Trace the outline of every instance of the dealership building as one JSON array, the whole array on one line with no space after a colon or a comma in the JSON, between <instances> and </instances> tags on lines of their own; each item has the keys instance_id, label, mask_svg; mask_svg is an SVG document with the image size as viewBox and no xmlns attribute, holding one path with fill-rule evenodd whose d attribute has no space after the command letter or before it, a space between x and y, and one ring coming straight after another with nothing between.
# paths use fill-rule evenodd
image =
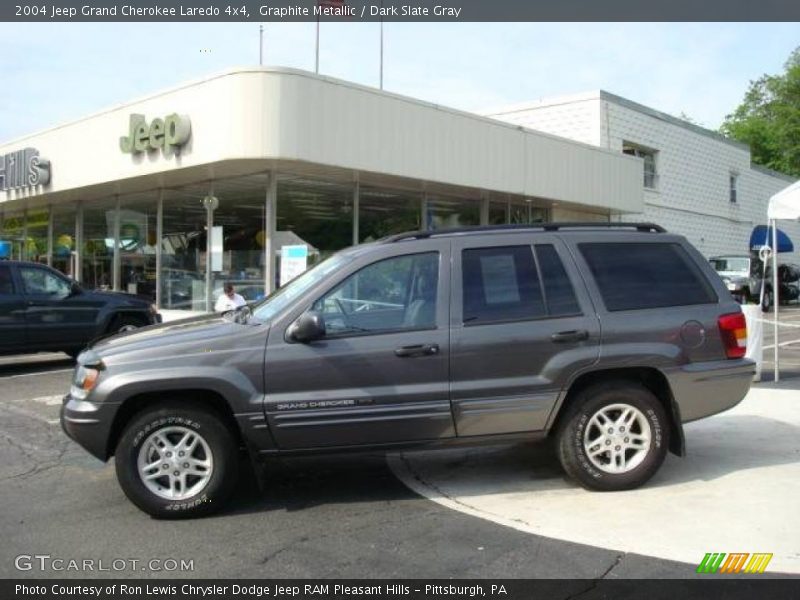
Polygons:
<instances>
[{"instance_id":1,"label":"dealership building","mask_svg":"<svg viewBox=\"0 0 800 600\"><path fill-rule=\"evenodd\" d=\"M485 224L635 220L654 221L688 237L706 254L745 251L750 228L763 221L768 196L791 182L785 177L751 167L748 149L715 134L602 92L567 102L535 104L477 116L368 87L292 69L248 68L232 70L147 96L73 122L0 144L0 248L6 257L47 263L89 286L147 295L163 310L209 311L225 281L231 281L250 301L263 296L286 279L290 254L312 264L340 249L402 231Z\"/></svg>"},{"instance_id":2,"label":"dealership building","mask_svg":"<svg viewBox=\"0 0 800 600\"><path fill-rule=\"evenodd\" d=\"M747 254L752 228L765 223L769 197L796 181L792 177L752 164L749 147L713 131L604 91L596 91L572 96L551 98L490 111L486 115L528 128L579 141L616 152L638 157L642 160L642 210L631 213L611 215L612 220L653 222L685 236L708 257L725 254ZM800 247L800 226L796 223L781 223L780 227ZM800 253L780 256L787 262L800 262Z\"/></svg>"}]
</instances>

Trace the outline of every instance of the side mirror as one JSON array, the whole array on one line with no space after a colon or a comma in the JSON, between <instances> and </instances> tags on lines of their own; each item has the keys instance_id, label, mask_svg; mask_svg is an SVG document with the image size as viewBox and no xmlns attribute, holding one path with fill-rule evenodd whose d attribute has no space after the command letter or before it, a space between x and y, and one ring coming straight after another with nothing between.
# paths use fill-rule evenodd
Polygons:
<instances>
[{"instance_id":1,"label":"side mirror","mask_svg":"<svg viewBox=\"0 0 800 600\"><path fill-rule=\"evenodd\" d=\"M234 312L234 321L237 323L243 324L248 322L252 315L252 310L250 305L246 304L237 308Z\"/></svg>"},{"instance_id":2,"label":"side mirror","mask_svg":"<svg viewBox=\"0 0 800 600\"><path fill-rule=\"evenodd\" d=\"M75 281L71 281L70 291L70 295L78 295L82 293L82 289L79 283Z\"/></svg>"},{"instance_id":3,"label":"side mirror","mask_svg":"<svg viewBox=\"0 0 800 600\"><path fill-rule=\"evenodd\" d=\"M324 319L322 315L315 311L307 311L300 316L288 329L287 336L289 340L301 343L308 343L323 338L326 334L326 328Z\"/></svg>"}]
</instances>

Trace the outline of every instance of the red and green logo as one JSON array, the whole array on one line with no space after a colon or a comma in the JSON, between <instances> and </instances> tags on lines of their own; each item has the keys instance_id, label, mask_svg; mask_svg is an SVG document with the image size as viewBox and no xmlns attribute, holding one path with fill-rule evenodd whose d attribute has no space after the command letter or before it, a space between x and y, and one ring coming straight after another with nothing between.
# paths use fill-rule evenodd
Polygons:
<instances>
[{"instance_id":1,"label":"red and green logo","mask_svg":"<svg viewBox=\"0 0 800 600\"><path fill-rule=\"evenodd\" d=\"M714 574L718 573L729 574L748 573L746 574L763 573L774 555L771 553L706 553L703 559L697 568L696 572L704 574Z\"/></svg>"}]
</instances>

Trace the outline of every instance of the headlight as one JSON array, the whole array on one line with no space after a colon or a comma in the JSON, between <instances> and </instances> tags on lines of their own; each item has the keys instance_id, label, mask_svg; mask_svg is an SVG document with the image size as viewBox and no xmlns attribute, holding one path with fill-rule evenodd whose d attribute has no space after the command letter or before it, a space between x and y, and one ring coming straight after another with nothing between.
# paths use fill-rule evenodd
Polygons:
<instances>
[{"instance_id":1,"label":"headlight","mask_svg":"<svg viewBox=\"0 0 800 600\"><path fill-rule=\"evenodd\" d=\"M75 399L80 400L84 400L96 385L99 378L99 369L82 365L76 368L70 392L70 396Z\"/></svg>"}]
</instances>

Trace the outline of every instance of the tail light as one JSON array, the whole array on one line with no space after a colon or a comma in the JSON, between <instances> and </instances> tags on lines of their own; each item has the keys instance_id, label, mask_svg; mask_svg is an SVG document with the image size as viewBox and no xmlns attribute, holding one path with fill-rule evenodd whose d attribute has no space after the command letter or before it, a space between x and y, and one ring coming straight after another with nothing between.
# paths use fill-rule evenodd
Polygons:
<instances>
[{"instance_id":1,"label":"tail light","mask_svg":"<svg viewBox=\"0 0 800 600\"><path fill-rule=\"evenodd\" d=\"M720 316L718 320L718 324L721 336L726 353L727 358L732 359L741 358L745 356L747 343L747 332L746 321L743 313L739 312Z\"/></svg>"}]
</instances>

